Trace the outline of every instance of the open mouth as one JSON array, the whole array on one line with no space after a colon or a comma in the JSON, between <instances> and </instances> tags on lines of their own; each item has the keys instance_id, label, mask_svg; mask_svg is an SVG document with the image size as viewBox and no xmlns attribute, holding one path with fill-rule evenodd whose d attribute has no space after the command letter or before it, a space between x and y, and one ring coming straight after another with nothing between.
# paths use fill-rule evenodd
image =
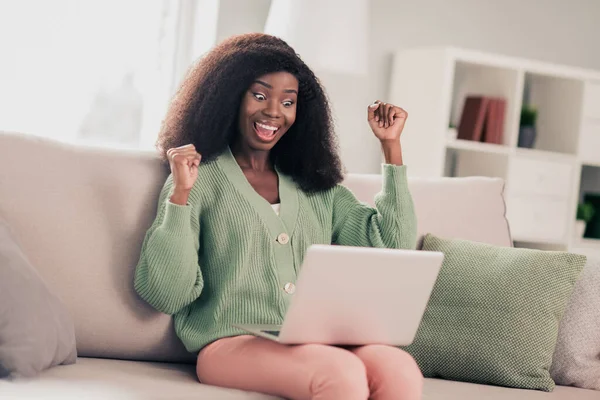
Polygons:
<instances>
[{"instance_id":1,"label":"open mouth","mask_svg":"<svg viewBox=\"0 0 600 400\"><path fill-rule=\"evenodd\" d=\"M267 124L256 122L254 122L253 125L255 131L260 139L265 142L269 142L273 140L275 136L279 129L279 127Z\"/></svg>"}]
</instances>

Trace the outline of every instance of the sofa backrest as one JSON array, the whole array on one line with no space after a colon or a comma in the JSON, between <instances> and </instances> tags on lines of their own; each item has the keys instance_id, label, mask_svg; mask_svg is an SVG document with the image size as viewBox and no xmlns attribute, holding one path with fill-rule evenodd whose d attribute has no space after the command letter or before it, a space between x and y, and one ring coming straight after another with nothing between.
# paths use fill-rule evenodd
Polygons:
<instances>
[{"instance_id":1,"label":"sofa backrest","mask_svg":"<svg viewBox=\"0 0 600 400\"><path fill-rule=\"evenodd\" d=\"M133 288L133 276L143 238L155 216L158 194L168 173L154 152L122 151L99 148L75 147L35 137L0 132L0 217L6 220L26 254L50 287L65 303L75 321L78 353L82 356L145 360L194 362L194 356L188 354L175 336L170 317L155 311L137 296ZM419 231L510 246L510 240L502 197L503 183L500 179L478 178L445 179L431 180L411 179L410 186L418 215ZM370 202L381 186L377 175L350 175L345 182L356 194L359 199Z\"/></svg>"},{"instance_id":2,"label":"sofa backrest","mask_svg":"<svg viewBox=\"0 0 600 400\"><path fill-rule=\"evenodd\" d=\"M504 189L504 180L499 178L479 177L454 178L444 177L432 179L415 178L409 179L409 185L417 216L419 240L418 246L420 247L423 235L430 233L443 237L471 240L502 246L512 246L512 241L509 230L503 193ZM356 196L361 201L374 205L374 197L381 189L381 175L351 174L346 177L344 183ZM410 175L410 166L407 167Z\"/></svg>"}]
</instances>

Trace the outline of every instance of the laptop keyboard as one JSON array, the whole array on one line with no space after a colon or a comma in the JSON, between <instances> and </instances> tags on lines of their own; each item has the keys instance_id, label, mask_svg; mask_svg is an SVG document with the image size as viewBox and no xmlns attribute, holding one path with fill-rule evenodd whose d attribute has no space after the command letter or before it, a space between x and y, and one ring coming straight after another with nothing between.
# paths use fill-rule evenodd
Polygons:
<instances>
[{"instance_id":1,"label":"laptop keyboard","mask_svg":"<svg viewBox=\"0 0 600 400\"><path fill-rule=\"evenodd\" d=\"M268 334L278 337L280 332L281 331L266 330L262 330L262 332Z\"/></svg>"}]
</instances>

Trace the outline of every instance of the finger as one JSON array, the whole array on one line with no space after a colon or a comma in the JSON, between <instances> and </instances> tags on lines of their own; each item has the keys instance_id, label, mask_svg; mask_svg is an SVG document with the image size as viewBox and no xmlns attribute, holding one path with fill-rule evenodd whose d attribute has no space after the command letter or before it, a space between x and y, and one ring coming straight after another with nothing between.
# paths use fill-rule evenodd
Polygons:
<instances>
[{"instance_id":1,"label":"finger","mask_svg":"<svg viewBox=\"0 0 600 400\"><path fill-rule=\"evenodd\" d=\"M372 121L373 120L376 118L376 110L378 109L379 105L379 103L375 102L368 106L368 121Z\"/></svg>"},{"instance_id":2,"label":"finger","mask_svg":"<svg viewBox=\"0 0 600 400\"><path fill-rule=\"evenodd\" d=\"M195 152L197 151L193 149L189 149L187 150L181 151L180 154L182 154L186 156L186 157L195 158L199 153Z\"/></svg>"},{"instance_id":3,"label":"finger","mask_svg":"<svg viewBox=\"0 0 600 400\"><path fill-rule=\"evenodd\" d=\"M386 103L386 110L384 122L384 127L386 128L390 126L389 119L390 114L393 108L393 105L388 103L387 105Z\"/></svg>"},{"instance_id":4,"label":"finger","mask_svg":"<svg viewBox=\"0 0 600 400\"><path fill-rule=\"evenodd\" d=\"M197 152L183 151L174 151L171 155L171 160L175 163L183 165L191 165L192 161L197 158L196 157Z\"/></svg>"},{"instance_id":5,"label":"finger","mask_svg":"<svg viewBox=\"0 0 600 400\"><path fill-rule=\"evenodd\" d=\"M170 158L172 163L178 165L186 165L187 163L187 158L185 155L178 153L173 153Z\"/></svg>"},{"instance_id":6,"label":"finger","mask_svg":"<svg viewBox=\"0 0 600 400\"><path fill-rule=\"evenodd\" d=\"M408 113L403 109L398 107L398 111L396 112L395 119L405 119L408 117Z\"/></svg>"},{"instance_id":7,"label":"finger","mask_svg":"<svg viewBox=\"0 0 600 400\"><path fill-rule=\"evenodd\" d=\"M380 100L376 100L375 102L378 106L375 110L375 121L378 122L380 121L381 117L380 113L381 113L382 106L382 102Z\"/></svg>"},{"instance_id":8,"label":"finger","mask_svg":"<svg viewBox=\"0 0 600 400\"><path fill-rule=\"evenodd\" d=\"M388 114L388 122L389 126L393 126L394 122L394 118L397 113L397 107L394 107L392 106L389 111Z\"/></svg>"},{"instance_id":9,"label":"finger","mask_svg":"<svg viewBox=\"0 0 600 400\"><path fill-rule=\"evenodd\" d=\"M196 157L196 154L199 154L193 149L185 149L183 150L175 150L171 152L171 157L172 159L175 155L179 155L188 158L192 158Z\"/></svg>"},{"instance_id":10,"label":"finger","mask_svg":"<svg viewBox=\"0 0 600 400\"><path fill-rule=\"evenodd\" d=\"M381 113L380 111L379 127L383 128L385 125L385 119L387 114L386 111L386 103L382 103L382 104L380 107Z\"/></svg>"},{"instance_id":11,"label":"finger","mask_svg":"<svg viewBox=\"0 0 600 400\"><path fill-rule=\"evenodd\" d=\"M194 148L195 150L195 146L194 145L190 143L191 144L187 144L176 148L177 149L183 150L185 149Z\"/></svg>"},{"instance_id":12,"label":"finger","mask_svg":"<svg viewBox=\"0 0 600 400\"><path fill-rule=\"evenodd\" d=\"M170 160L175 154L180 154L185 152L187 150L180 147L175 147L177 148L171 148L167 150L167 156Z\"/></svg>"},{"instance_id":13,"label":"finger","mask_svg":"<svg viewBox=\"0 0 600 400\"><path fill-rule=\"evenodd\" d=\"M174 150L170 152L169 156L169 160L173 161L180 160L180 159L185 156L180 152L176 150Z\"/></svg>"}]
</instances>

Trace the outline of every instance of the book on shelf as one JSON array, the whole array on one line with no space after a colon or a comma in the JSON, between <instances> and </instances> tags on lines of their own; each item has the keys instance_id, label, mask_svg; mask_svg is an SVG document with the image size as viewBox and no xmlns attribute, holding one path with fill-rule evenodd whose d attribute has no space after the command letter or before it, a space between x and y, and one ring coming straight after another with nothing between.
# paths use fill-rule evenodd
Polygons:
<instances>
[{"instance_id":1,"label":"book on shelf","mask_svg":"<svg viewBox=\"0 0 600 400\"><path fill-rule=\"evenodd\" d=\"M458 139L497 144L502 144L503 138L504 123L506 104L506 100L502 98L485 96L468 96L465 100L458 129Z\"/></svg>"},{"instance_id":2,"label":"book on shelf","mask_svg":"<svg viewBox=\"0 0 600 400\"><path fill-rule=\"evenodd\" d=\"M490 98L489 100L488 109L484 131L482 137L483 142L495 144L502 144L503 140L504 119L505 113L506 101L501 98Z\"/></svg>"},{"instance_id":3,"label":"book on shelf","mask_svg":"<svg viewBox=\"0 0 600 400\"><path fill-rule=\"evenodd\" d=\"M482 134L489 102L489 98L482 96L468 96L465 100L458 128L458 139L480 141Z\"/></svg>"}]
</instances>

